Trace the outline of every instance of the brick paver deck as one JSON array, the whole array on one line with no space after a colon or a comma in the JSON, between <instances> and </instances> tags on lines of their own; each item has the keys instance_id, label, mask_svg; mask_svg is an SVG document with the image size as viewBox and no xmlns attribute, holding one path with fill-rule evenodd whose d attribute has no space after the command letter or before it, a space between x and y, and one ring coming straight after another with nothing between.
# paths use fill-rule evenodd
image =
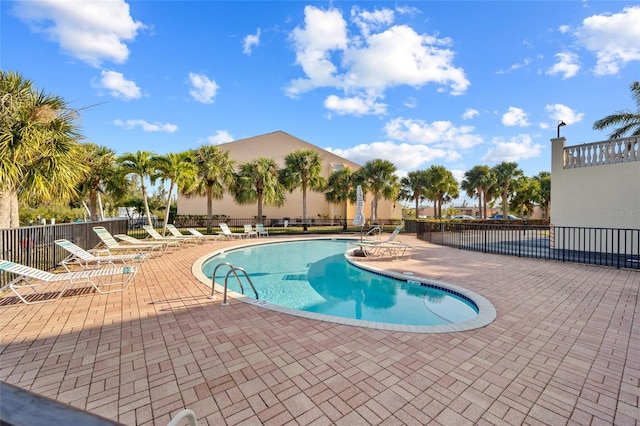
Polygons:
<instances>
[{"instance_id":1,"label":"brick paver deck","mask_svg":"<svg viewBox=\"0 0 640 426\"><path fill-rule=\"evenodd\" d=\"M451 425L494 424L615 424L640 424L640 273L636 271L474 253L431 245L403 235L401 239L416 246L414 257L408 261L375 262L378 267L402 271L465 287L492 301L498 318L488 326L470 331L436 334L421 334L360 328L291 316L233 300L226 308L206 296L210 290L192 277L191 266L196 259L228 243L209 243L152 259L142 266L133 286L123 293L104 295L89 291L67 296L53 303L29 306L18 303L9 293L0 299L0 380L129 425L164 425L184 407L194 410L201 425L283 425L434 424Z\"/></svg>"}]
</instances>

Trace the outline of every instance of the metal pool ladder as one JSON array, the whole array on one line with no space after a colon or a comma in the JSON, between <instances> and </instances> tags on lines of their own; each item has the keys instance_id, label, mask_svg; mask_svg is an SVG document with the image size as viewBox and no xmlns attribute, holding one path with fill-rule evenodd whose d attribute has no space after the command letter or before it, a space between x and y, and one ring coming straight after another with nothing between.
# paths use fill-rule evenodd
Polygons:
<instances>
[{"instance_id":1,"label":"metal pool ladder","mask_svg":"<svg viewBox=\"0 0 640 426\"><path fill-rule=\"evenodd\" d=\"M222 306L228 305L227 299L228 279L231 274L234 275L240 287L242 295L244 292L244 288L240 279L237 272L238 271L242 272L249 283L255 294L257 300L259 300L259 296L257 291L248 274L244 268L238 267L234 267L230 262L224 262L217 265L213 271L212 275L211 292L210 299L215 299L215 281L216 273L219 268L223 266L227 266L231 269L227 273L224 280L224 289Z\"/></svg>"}]
</instances>

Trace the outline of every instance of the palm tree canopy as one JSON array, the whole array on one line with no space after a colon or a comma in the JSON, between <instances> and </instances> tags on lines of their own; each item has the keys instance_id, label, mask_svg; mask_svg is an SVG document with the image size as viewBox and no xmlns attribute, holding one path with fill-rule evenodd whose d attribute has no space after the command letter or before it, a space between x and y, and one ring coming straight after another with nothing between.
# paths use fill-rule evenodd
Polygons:
<instances>
[{"instance_id":1,"label":"palm tree canopy","mask_svg":"<svg viewBox=\"0 0 640 426\"><path fill-rule=\"evenodd\" d=\"M325 194L325 198L328 202L335 203L342 203L351 200L355 200L355 196L354 173L348 167L344 167L333 172L329 177L327 183L327 187L328 191Z\"/></svg>"},{"instance_id":2,"label":"palm tree canopy","mask_svg":"<svg viewBox=\"0 0 640 426\"><path fill-rule=\"evenodd\" d=\"M276 206L282 206L285 200L284 191L284 187L279 181L279 174L277 165L272 158L259 157L240 165L236 181L236 186L235 191L236 201L241 204L251 204L257 202L261 196L261 200L265 205Z\"/></svg>"},{"instance_id":3,"label":"palm tree canopy","mask_svg":"<svg viewBox=\"0 0 640 426\"><path fill-rule=\"evenodd\" d=\"M630 136L640 136L640 82L636 81L630 85L631 96L636 105L636 112L626 111L618 111L601 119L593 123L593 130L603 130L610 127L619 126L609 134L609 139L616 139L624 137L628 134Z\"/></svg>"},{"instance_id":4,"label":"palm tree canopy","mask_svg":"<svg viewBox=\"0 0 640 426\"><path fill-rule=\"evenodd\" d=\"M400 184L395 173L397 169L394 164L387 160L379 159L369 160L361 169L356 172L356 184L360 184L364 192L371 192L373 196L371 207L371 221L377 220L377 202L380 197L389 200L396 200L400 189Z\"/></svg>"},{"instance_id":5,"label":"palm tree canopy","mask_svg":"<svg viewBox=\"0 0 640 426\"><path fill-rule=\"evenodd\" d=\"M199 195L203 196L209 193L213 199L222 199L225 191L233 185L235 163L230 157L230 153L214 145L204 145L191 152L197 169L196 185L185 195Z\"/></svg>"},{"instance_id":6,"label":"palm tree canopy","mask_svg":"<svg viewBox=\"0 0 640 426\"><path fill-rule=\"evenodd\" d=\"M281 180L285 187L291 191L302 186L303 190L309 189L321 191L326 187L326 181L322 174L322 160L317 152L309 149L302 149L289 153L285 158L285 166L281 173Z\"/></svg>"}]
</instances>

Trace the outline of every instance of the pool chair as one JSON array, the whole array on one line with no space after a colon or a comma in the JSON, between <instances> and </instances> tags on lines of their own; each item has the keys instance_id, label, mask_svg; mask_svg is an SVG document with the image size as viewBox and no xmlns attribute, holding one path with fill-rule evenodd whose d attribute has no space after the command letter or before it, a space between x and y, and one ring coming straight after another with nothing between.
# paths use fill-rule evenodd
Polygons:
<instances>
[{"instance_id":1,"label":"pool chair","mask_svg":"<svg viewBox=\"0 0 640 426\"><path fill-rule=\"evenodd\" d=\"M253 229L251 224L245 224L244 227L244 233L247 238L249 238L253 236L257 238L259 236L258 235L257 231Z\"/></svg>"},{"instance_id":2,"label":"pool chair","mask_svg":"<svg viewBox=\"0 0 640 426\"><path fill-rule=\"evenodd\" d=\"M400 260L409 260L413 251L413 246L406 244L395 242L385 243L387 242L376 242L370 243L365 241L365 242L358 243L363 254L368 258L383 258L388 257Z\"/></svg>"},{"instance_id":3,"label":"pool chair","mask_svg":"<svg viewBox=\"0 0 640 426\"><path fill-rule=\"evenodd\" d=\"M237 239L245 237L245 233L235 233L231 231L226 223L219 223L219 225L218 225L222 231L223 235L228 239Z\"/></svg>"},{"instance_id":4,"label":"pool chair","mask_svg":"<svg viewBox=\"0 0 640 426\"><path fill-rule=\"evenodd\" d=\"M365 240L366 242L376 244L380 244L394 242L394 241L400 232L402 228L402 225L398 225L386 240Z\"/></svg>"},{"instance_id":5,"label":"pool chair","mask_svg":"<svg viewBox=\"0 0 640 426\"><path fill-rule=\"evenodd\" d=\"M119 243L104 227L98 226L93 228L94 231L101 240L101 244L98 245L98 248L103 247L111 254L126 253L147 253L151 256L163 254L167 246L166 244L148 243L133 244L124 245Z\"/></svg>"},{"instance_id":6,"label":"pool chair","mask_svg":"<svg viewBox=\"0 0 640 426\"><path fill-rule=\"evenodd\" d=\"M194 228L187 228L187 231L197 238L201 239L204 241L220 241L223 237L217 234L206 235L201 233L201 232Z\"/></svg>"},{"instance_id":7,"label":"pool chair","mask_svg":"<svg viewBox=\"0 0 640 426\"><path fill-rule=\"evenodd\" d=\"M256 224L256 231L258 235L258 237L266 236L267 238L269 235L269 233L267 229L265 229L263 224Z\"/></svg>"},{"instance_id":8,"label":"pool chair","mask_svg":"<svg viewBox=\"0 0 640 426\"><path fill-rule=\"evenodd\" d=\"M18 276L8 284L12 292L25 304L45 303L59 299L70 286L81 284L90 284L100 293L104 294L125 291L131 283L137 272L137 266L129 266L86 270L74 272L53 273L8 261L0 259L0 270ZM119 286L117 290L103 291L102 287ZM31 295L23 294L24 290L31 290ZM121 281L113 282L113 278L121 278ZM50 294L57 294L52 298Z\"/></svg>"},{"instance_id":9,"label":"pool chair","mask_svg":"<svg viewBox=\"0 0 640 426\"><path fill-rule=\"evenodd\" d=\"M194 244L199 244L203 242L203 240L197 238L192 235L186 235L181 233L179 229L175 227L176 226L172 224L168 224L167 223L166 228L171 234L171 236L184 239L187 242Z\"/></svg>"},{"instance_id":10,"label":"pool chair","mask_svg":"<svg viewBox=\"0 0 640 426\"><path fill-rule=\"evenodd\" d=\"M153 241L168 242L176 242L179 244L197 244L193 238L189 236L163 236L158 233L153 227L148 225L141 226L149 235Z\"/></svg>"},{"instance_id":11,"label":"pool chair","mask_svg":"<svg viewBox=\"0 0 640 426\"><path fill-rule=\"evenodd\" d=\"M97 256L90 252L83 249L70 241L63 239L58 239L53 242L70 253L68 256L59 263L69 272L71 272L70 266L76 266L82 269L89 269L106 266L112 267L121 266L131 266L135 264L141 264L149 258L149 253L138 253L115 255L106 254Z\"/></svg>"},{"instance_id":12,"label":"pool chair","mask_svg":"<svg viewBox=\"0 0 640 426\"><path fill-rule=\"evenodd\" d=\"M150 246L159 248L163 252L167 250L171 250L172 252L182 247L181 243L177 241L167 241L145 240L141 240L130 236L125 234L117 234L113 236L124 243L121 247L145 247Z\"/></svg>"}]
</instances>

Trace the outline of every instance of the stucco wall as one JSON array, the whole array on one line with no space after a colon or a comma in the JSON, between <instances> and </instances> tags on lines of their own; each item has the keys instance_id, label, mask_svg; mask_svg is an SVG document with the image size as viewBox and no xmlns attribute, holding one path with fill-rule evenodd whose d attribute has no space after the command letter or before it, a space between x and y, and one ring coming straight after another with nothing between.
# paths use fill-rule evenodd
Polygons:
<instances>
[{"instance_id":1,"label":"stucco wall","mask_svg":"<svg viewBox=\"0 0 640 426\"><path fill-rule=\"evenodd\" d=\"M359 170L361 166L284 132L279 131L267 134L219 145L221 149L229 151L231 158L239 164L258 157L272 158L281 168L284 164L284 158L291 152L302 149L311 149L319 153L323 162L324 176L328 177L334 170L334 165L341 165L349 168L353 171ZM298 189L286 194L286 203L281 207L263 206L263 213L268 219L279 219L286 217L293 219L302 218L302 192ZM213 200L213 213L226 215L233 218L252 218L257 215L257 204L247 205L238 205L231 195L227 194L223 200ZM343 209L341 205L332 204L325 201L324 193L307 191L307 219L317 219L319 214L335 216L342 216ZM178 215L205 215L207 210L205 197L196 197L188 198L178 195ZM380 200L378 207L378 219L401 218L401 205L385 200ZM370 193L365 202L365 218L370 218ZM355 215L355 204L348 204L348 219L352 219Z\"/></svg>"},{"instance_id":2,"label":"stucco wall","mask_svg":"<svg viewBox=\"0 0 640 426\"><path fill-rule=\"evenodd\" d=\"M551 223L557 226L572 227L629 229L640 229L640 161L575 168L564 168L564 156L565 138L552 139L552 148ZM617 233L607 234L612 241L602 243L598 233L588 233L595 237L585 236L581 248L585 250L595 250L607 246L618 246ZM620 236L622 245L627 245L627 252L637 253L637 242L626 236ZM561 240L561 236L558 232L555 239L556 249L576 242Z\"/></svg>"}]
</instances>

